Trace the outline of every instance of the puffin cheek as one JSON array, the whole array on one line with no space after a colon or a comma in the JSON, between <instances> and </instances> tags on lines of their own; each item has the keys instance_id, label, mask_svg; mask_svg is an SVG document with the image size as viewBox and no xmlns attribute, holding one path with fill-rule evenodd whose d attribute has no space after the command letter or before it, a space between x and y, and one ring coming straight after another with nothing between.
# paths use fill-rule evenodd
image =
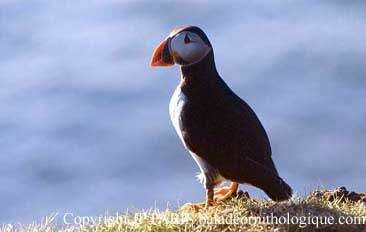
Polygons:
<instances>
[{"instance_id":1,"label":"puffin cheek","mask_svg":"<svg viewBox=\"0 0 366 232\"><path fill-rule=\"evenodd\" d=\"M171 52L175 63L176 63L180 65L186 65L190 63L186 61L181 57L181 55L175 51L173 51Z\"/></svg>"},{"instance_id":2,"label":"puffin cheek","mask_svg":"<svg viewBox=\"0 0 366 232\"><path fill-rule=\"evenodd\" d=\"M202 59L203 58L205 51L205 47L198 43L192 43L187 47L185 57L184 55L184 60L185 60L189 63L195 63Z\"/></svg>"}]
</instances>

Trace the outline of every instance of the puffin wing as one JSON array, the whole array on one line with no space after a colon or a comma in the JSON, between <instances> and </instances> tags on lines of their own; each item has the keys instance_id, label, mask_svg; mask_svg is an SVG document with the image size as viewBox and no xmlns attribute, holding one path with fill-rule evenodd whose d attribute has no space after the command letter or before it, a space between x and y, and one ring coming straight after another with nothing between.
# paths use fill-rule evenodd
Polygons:
<instances>
[{"instance_id":1,"label":"puffin wing","mask_svg":"<svg viewBox=\"0 0 366 232\"><path fill-rule=\"evenodd\" d=\"M235 182L251 184L262 189L274 200L281 200L288 199L292 192L291 188L280 178L271 157L271 150L269 140L265 131L262 125L254 112L246 102L241 99L227 87L220 94L216 94L211 97L210 102L205 105L201 105L201 110L197 113L186 118L182 115L186 125L186 130L182 131L184 141L190 151L194 153L218 170L223 177ZM191 106L196 109L199 106Z\"/></svg>"},{"instance_id":2,"label":"puffin wing","mask_svg":"<svg viewBox=\"0 0 366 232\"><path fill-rule=\"evenodd\" d=\"M185 143L188 149L206 161L211 165L216 168L223 171L230 170L235 176L239 176L245 170L254 162L253 166L258 164L277 175L277 172L271 158L271 151L269 141L265 131L253 110L242 100L233 93L222 95L216 95L212 97L210 103L200 106L188 105L181 117L184 125L182 129L182 135ZM191 110L190 108L200 109L199 111Z\"/></svg>"}]
</instances>

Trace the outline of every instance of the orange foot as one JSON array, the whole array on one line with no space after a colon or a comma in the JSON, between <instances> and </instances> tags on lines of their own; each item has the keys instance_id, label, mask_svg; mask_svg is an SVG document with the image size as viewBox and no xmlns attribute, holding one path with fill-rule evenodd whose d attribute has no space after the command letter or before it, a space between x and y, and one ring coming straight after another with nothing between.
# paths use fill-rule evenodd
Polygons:
<instances>
[{"instance_id":1,"label":"orange foot","mask_svg":"<svg viewBox=\"0 0 366 232\"><path fill-rule=\"evenodd\" d=\"M215 207L220 205L220 202L214 201L212 201L208 203L207 202L195 203L187 203L180 208L179 211L191 211L198 212L203 209L208 209L210 207Z\"/></svg>"},{"instance_id":2,"label":"orange foot","mask_svg":"<svg viewBox=\"0 0 366 232\"><path fill-rule=\"evenodd\" d=\"M217 189L214 192L214 201L217 202L221 202L226 200L234 196L236 196L238 188L238 183L232 182L229 187L225 187Z\"/></svg>"},{"instance_id":3,"label":"orange foot","mask_svg":"<svg viewBox=\"0 0 366 232\"><path fill-rule=\"evenodd\" d=\"M179 210L180 211L191 211L198 212L205 207L205 202L201 202L203 203L187 203L182 206Z\"/></svg>"}]
</instances>

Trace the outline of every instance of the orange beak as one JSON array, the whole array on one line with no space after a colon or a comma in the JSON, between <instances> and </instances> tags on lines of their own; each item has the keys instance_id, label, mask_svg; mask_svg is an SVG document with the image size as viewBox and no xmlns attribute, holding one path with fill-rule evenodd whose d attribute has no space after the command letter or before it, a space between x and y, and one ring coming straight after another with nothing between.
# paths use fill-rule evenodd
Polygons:
<instances>
[{"instance_id":1,"label":"orange beak","mask_svg":"<svg viewBox=\"0 0 366 232\"><path fill-rule=\"evenodd\" d=\"M174 65L174 61L169 51L169 48L170 38L167 38L158 45L154 50L150 64L152 67L163 66L170 66Z\"/></svg>"}]
</instances>

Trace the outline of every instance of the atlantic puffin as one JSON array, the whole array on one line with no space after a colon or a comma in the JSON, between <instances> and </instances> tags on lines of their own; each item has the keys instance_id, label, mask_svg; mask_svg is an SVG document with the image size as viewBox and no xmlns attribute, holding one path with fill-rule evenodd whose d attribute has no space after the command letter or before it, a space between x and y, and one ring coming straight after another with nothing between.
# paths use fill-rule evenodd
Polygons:
<instances>
[{"instance_id":1,"label":"atlantic puffin","mask_svg":"<svg viewBox=\"0 0 366 232\"><path fill-rule=\"evenodd\" d=\"M196 26L183 26L172 31L154 50L150 63L151 67L179 65L181 76L180 81L170 101L169 110L171 120L178 135L183 144L198 165L201 172L198 176L206 191L205 207L209 207L236 195L239 184L248 184L263 190L273 201L287 201L292 195L292 189L279 175L272 159L270 142L265 130L255 113L248 104L234 93L219 75L215 65L213 47L203 30ZM215 188L224 181L232 182L228 187Z\"/></svg>"}]
</instances>

